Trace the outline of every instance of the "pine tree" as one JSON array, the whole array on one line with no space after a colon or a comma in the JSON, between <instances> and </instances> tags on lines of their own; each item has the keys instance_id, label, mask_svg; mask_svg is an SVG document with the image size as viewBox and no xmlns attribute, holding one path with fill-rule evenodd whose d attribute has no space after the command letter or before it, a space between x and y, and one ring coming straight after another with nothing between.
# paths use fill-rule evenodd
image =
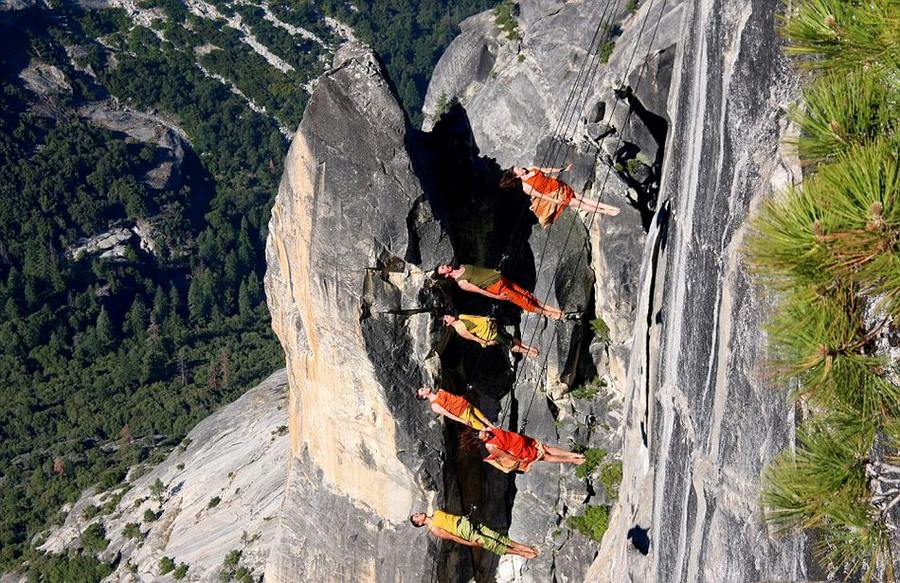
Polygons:
<instances>
[{"instance_id":1,"label":"pine tree","mask_svg":"<svg viewBox=\"0 0 900 583\"><path fill-rule=\"evenodd\" d=\"M160 478L157 478L154 482L149 488L151 496L156 499L159 504L162 504L166 488Z\"/></svg>"},{"instance_id":2,"label":"pine tree","mask_svg":"<svg viewBox=\"0 0 900 583\"><path fill-rule=\"evenodd\" d=\"M146 335L146 329L148 321L148 316L146 307L140 296L136 296L129 311L126 316L125 324L123 327L126 333L142 342Z\"/></svg>"},{"instance_id":3,"label":"pine tree","mask_svg":"<svg viewBox=\"0 0 900 583\"><path fill-rule=\"evenodd\" d=\"M242 281L239 289L238 302L239 314L241 322L246 325L251 323L254 316L253 309L253 305L246 280Z\"/></svg>"},{"instance_id":4,"label":"pine tree","mask_svg":"<svg viewBox=\"0 0 900 583\"><path fill-rule=\"evenodd\" d=\"M180 347L177 353L177 363L179 375L181 382L183 387L186 387L188 383L187 366L187 351L184 347Z\"/></svg>"},{"instance_id":5,"label":"pine tree","mask_svg":"<svg viewBox=\"0 0 900 583\"><path fill-rule=\"evenodd\" d=\"M252 272L248 278L248 292L251 303L255 309L259 304L262 299L262 292L260 282L255 272Z\"/></svg>"},{"instance_id":6,"label":"pine tree","mask_svg":"<svg viewBox=\"0 0 900 583\"><path fill-rule=\"evenodd\" d=\"M169 312L164 325L165 334L169 337L175 339L179 339L184 331L184 322L181 315L181 297L176 286L172 285L169 291Z\"/></svg>"},{"instance_id":7,"label":"pine tree","mask_svg":"<svg viewBox=\"0 0 900 583\"><path fill-rule=\"evenodd\" d=\"M105 307L102 307L95 326L97 347L100 353L104 353L109 350L114 342L116 337L112 323L109 315Z\"/></svg>"},{"instance_id":8,"label":"pine tree","mask_svg":"<svg viewBox=\"0 0 900 583\"><path fill-rule=\"evenodd\" d=\"M246 216L241 220L241 227L237 242L236 251L237 259L242 273L254 267L254 251L250 234L249 222Z\"/></svg>"},{"instance_id":9,"label":"pine tree","mask_svg":"<svg viewBox=\"0 0 900 583\"><path fill-rule=\"evenodd\" d=\"M234 251L229 251L225 258L224 265L224 284L229 287L233 287L237 286L240 279L240 270L237 257Z\"/></svg>"},{"instance_id":10,"label":"pine tree","mask_svg":"<svg viewBox=\"0 0 900 583\"><path fill-rule=\"evenodd\" d=\"M146 383L154 381L160 378L164 375L168 358L162 347L160 342L148 342L144 350L141 365L141 382Z\"/></svg>"},{"instance_id":11,"label":"pine tree","mask_svg":"<svg viewBox=\"0 0 900 583\"><path fill-rule=\"evenodd\" d=\"M170 313L171 316L178 317L180 318L181 312L181 297L179 291L173 283L169 290L169 301L168 301Z\"/></svg>"},{"instance_id":12,"label":"pine tree","mask_svg":"<svg viewBox=\"0 0 900 583\"><path fill-rule=\"evenodd\" d=\"M197 322L207 322L212 312L213 302L209 282L208 272L204 269L199 269L194 272L188 292L188 307L191 320Z\"/></svg>"},{"instance_id":13,"label":"pine tree","mask_svg":"<svg viewBox=\"0 0 900 583\"><path fill-rule=\"evenodd\" d=\"M230 384L231 370L230 354L228 350L223 348L220 352L218 363L218 369L221 379L221 383L224 388L229 388Z\"/></svg>"},{"instance_id":14,"label":"pine tree","mask_svg":"<svg viewBox=\"0 0 900 583\"><path fill-rule=\"evenodd\" d=\"M169 313L169 301L162 288L162 286L157 286L153 300L153 306L150 320L158 325L162 325L164 324Z\"/></svg>"}]
</instances>

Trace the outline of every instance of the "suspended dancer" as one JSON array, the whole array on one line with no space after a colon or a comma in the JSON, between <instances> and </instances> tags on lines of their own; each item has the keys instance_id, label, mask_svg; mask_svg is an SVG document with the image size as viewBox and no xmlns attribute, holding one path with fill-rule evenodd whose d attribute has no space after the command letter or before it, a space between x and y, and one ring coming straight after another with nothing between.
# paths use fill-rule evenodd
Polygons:
<instances>
[{"instance_id":1,"label":"suspended dancer","mask_svg":"<svg viewBox=\"0 0 900 583\"><path fill-rule=\"evenodd\" d=\"M532 200L530 208L537 218L542 227L546 227L556 221L566 207L614 216L620 213L620 208L591 200L575 193L571 186L549 175L569 170L573 167L571 163L564 168L513 167L508 170L499 183L502 188L511 188L519 185Z\"/></svg>"}]
</instances>

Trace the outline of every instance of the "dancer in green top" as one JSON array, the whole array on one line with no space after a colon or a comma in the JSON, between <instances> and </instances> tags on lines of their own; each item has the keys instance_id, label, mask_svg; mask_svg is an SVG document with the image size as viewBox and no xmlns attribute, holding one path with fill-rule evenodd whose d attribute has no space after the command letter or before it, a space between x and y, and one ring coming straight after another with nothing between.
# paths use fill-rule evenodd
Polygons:
<instances>
[{"instance_id":1,"label":"dancer in green top","mask_svg":"<svg viewBox=\"0 0 900 583\"><path fill-rule=\"evenodd\" d=\"M551 319L560 320L563 316L563 312L556 308L544 304L530 292L516 283L502 275L500 271L471 264L446 264L438 266L436 271L439 275L455 280L461 289L494 299L509 301L526 311L543 315Z\"/></svg>"}]
</instances>

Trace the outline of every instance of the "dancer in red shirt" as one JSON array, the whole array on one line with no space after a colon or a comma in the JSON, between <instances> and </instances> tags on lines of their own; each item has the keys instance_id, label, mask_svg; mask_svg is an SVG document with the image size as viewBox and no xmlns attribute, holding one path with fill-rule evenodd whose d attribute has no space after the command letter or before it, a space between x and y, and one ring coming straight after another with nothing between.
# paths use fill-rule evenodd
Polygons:
<instances>
[{"instance_id":1,"label":"dancer in red shirt","mask_svg":"<svg viewBox=\"0 0 900 583\"><path fill-rule=\"evenodd\" d=\"M584 455L549 446L531 437L497 428L478 431L478 437L490 454L484 461L507 473L513 471L527 472L536 461L544 461L552 463L571 463L577 465L583 464L585 460Z\"/></svg>"}]
</instances>

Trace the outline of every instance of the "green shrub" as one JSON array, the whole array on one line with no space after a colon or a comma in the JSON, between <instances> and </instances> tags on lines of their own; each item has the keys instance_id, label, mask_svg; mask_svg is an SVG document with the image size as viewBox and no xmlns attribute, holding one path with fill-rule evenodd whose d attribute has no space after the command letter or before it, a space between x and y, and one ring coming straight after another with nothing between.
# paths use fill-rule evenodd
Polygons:
<instances>
[{"instance_id":1,"label":"green shrub","mask_svg":"<svg viewBox=\"0 0 900 583\"><path fill-rule=\"evenodd\" d=\"M638 6L638 0L628 0L626 4L625 8L628 14L632 14L633 13L637 10Z\"/></svg>"},{"instance_id":2,"label":"green shrub","mask_svg":"<svg viewBox=\"0 0 900 583\"><path fill-rule=\"evenodd\" d=\"M87 506L86 506L82 513L82 519L89 521L101 514L101 509L97 506L92 504Z\"/></svg>"},{"instance_id":3,"label":"green shrub","mask_svg":"<svg viewBox=\"0 0 900 583\"><path fill-rule=\"evenodd\" d=\"M237 566L242 556L242 551L235 549L228 553L223 561L223 566L229 568L233 568Z\"/></svg>"},{"instance_id":4,"label":"green shrub","mask_svg":"<svg viewBox=\"0 0 900 583\"><path fill-rule=\"evenodd\" d=\"M102 524L98 522L90 525L83 531L80 538L82 547L85 552L92 555L101 552L107 548L109 541L106 537L106 531Z\"/></svg>"},{"instance_id":5,"label":"green shrub","mask_svg":"<svg viewBox=\"0 0 900 583\"><path fill-rule=\"evenodd\" d=\"M601 379L594 379L568 391L567 395L575 399L591 400L598 396L602 390L606 385L605 381Z\"/></svg>"},{"instance_id":6,"label":"green shrub","mask_svg":"<svg viewBox=\"0 0 900 583\"><path fill-rule=\"evenodd\" d=\"M584 514L579 516L571 516L566 520L569 527L575 529L595 541L600 542L608 527L609 515L609 506L589 505L585 509Z\"/></svg>"},{"instance_id":7,"label":"green shrub","mask_svg":"<svg viewBox=\"0 0 900 583\"><path fill-rule=\"evenodd\" d=\"M599 50L598 57L600 63L607 63L615 47L615 40L607 40L601 45Z\"/></svg>"},{"instance_id":8,"label":"green shrub","mask_svg":"<svg viewBox=\"0 0 900 583\"><path fill-rule=\"evenodd\" d=\"M160 560L158 566L160 575L165 575L175 570L176 566L175 562L172 558L167 556L163 556Z\"/></svg>"},{"instance_id":9,"label":"green shrub","mask_svg":"<svg viewBox=\"0 0 900 583\"><path fill-rule=\"evenodd\" d=\"M91 555L79 554L47 554L39 553L30 558L27 566L28 580L52 583L99 583L113 572L113 566L107 563L101 562Z\"/></svg>"},{"instance_id":10,"label":"green shrub","mask_svg":"<svg viewBox=\"0 0 900 583\"><path fill-rule=\"evenodd\" d=\"M590 322L591 327L597 339L608 344L610 341L610 328L603 318L598 317Z\"/></svg>"},{"instance_id":11,"label":"green shrub","mask_svg":"<svg viewBox=\"0 0 900 583\"><path fill-rule=\"evenodd\" d=\"M149 488L152 497L154 497L157 501L162 502L166 489L165 485L163 483L160 478L157 478Z\"/></svg>"},{"instance_id":12,"label":"green shrub","mask_svg":"<svg viewBox=\"0 0 900 583\"><path fill-rule=\"evenodd\" d=\"M585 451L584 453L586 460L583 464L577 467L575 471L577 477L582 478L589 476L606 457L608 452L602 448L593 448Z\"/></svg>"},{"instance_id":13,"label":"green shrub","mask_svg":"<svg viewBox=\"0 0 900 583\"><path fill-rule=\"evenodd\" d=\"M602 466L600 472L600 481L603 485L607 494L610 499L617 499L623 475L623 469L621 461L613 461Z\"/></svg>"},{"instance_id":14,"label":"green shrub","mask_svg":"<svg viewBox=\"0 0 900 583\"><path fill-rule=\"evenodd\" d=\"M189 570L189 566L184 563L180 563L173 573L173 578L177 580L181 580L185 578Z\"/></svg>"},{"instance_id":15,"label":"green shrub","mask_svg":"<svg viewBox=\"0 0 900 583\"><path fill-rule=\"evenodd\" d=\"M131 540L141 538L142 534L138 523L127 523L124 527L122 533L124 537Z\"/></svg>"},{"instance_id":16,"label":"green shrub","mask_svg":"<svg viewBox=\"0 0 900 583\"><path fill-rule=\"evenodd\" d=\"M242 555L242 551L236 549L229 552L224 559L222 568L219 574L219 580L225 583L235 580L242 582L252 583L252 572L244 566L239 566Z\"/></svg>"},{"instance_id":17,"label":"green shrub","mask_svg":"<svg viewBox=\"0 0 900 583\"><path fill-rule=\"evenodd\" d=\"M159 514L150 509L145 509L143 516L143 522L148 523L153 522L159 518Z\"/></svg>"},{"instance_id":18,"label":"green shrub","mask_svg":"<svg viewBox=\"0 0 900 583\"><path fill-rule=\"evenodd\" d=\"M126 471L121 468L115 468L102 473L100 480L99 487L104 490L108 490L120 484L125 479Z\"/></svg>"},{"instance_id":19,"label":"green shrub","mask_svg":"<svg viewBox=\"0 0 900 583\"><path fill-rule=\"evenodd\" d=\"M214 496L216 497L211 498L208 503L207 508L210 509L214 508L220 504L221 500L222 499L218 496Z\"/></svg>"},{"instance_id":20,"label":"green shrub","mask_svg":"<svg viewBox=\"0 0 900 583\"><path fill-rule=\"evenodd\" d=\"M517 10L517 6L515 2L511 0L503 0L494 10L495 23L506 35L509 40L516 41L521 38L517 22L515 16Z\"/></svg>"}]
</instances>

